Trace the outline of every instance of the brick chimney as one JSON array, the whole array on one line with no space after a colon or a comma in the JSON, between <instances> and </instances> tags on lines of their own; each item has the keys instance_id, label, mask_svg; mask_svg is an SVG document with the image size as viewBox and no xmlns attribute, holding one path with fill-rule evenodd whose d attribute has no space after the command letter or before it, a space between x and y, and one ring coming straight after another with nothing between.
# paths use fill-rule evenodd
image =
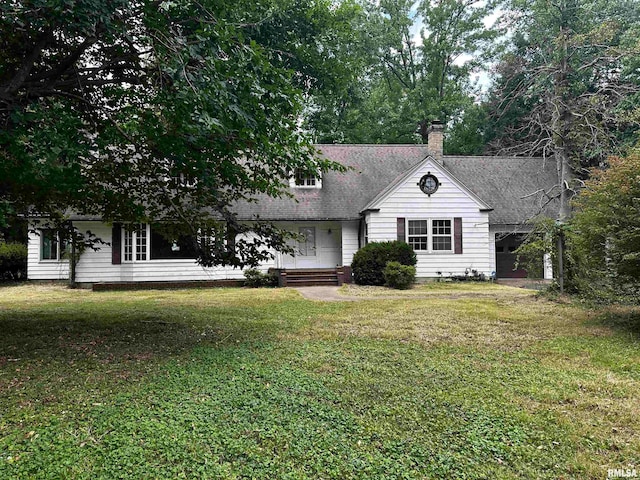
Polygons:
<instances>
[{"instance_id":1,"label":"brick chimney","mask_svg":"<svg viewBox=\"0 0 640 480\"><path fill-rule=\"evenodd\" d=\"M436 158L437 160L442 161L443 153L443 133L444 125L439 121L433 121L428 131L427 144L429 150L432 156Z\"/></svg>"}]
</instances>

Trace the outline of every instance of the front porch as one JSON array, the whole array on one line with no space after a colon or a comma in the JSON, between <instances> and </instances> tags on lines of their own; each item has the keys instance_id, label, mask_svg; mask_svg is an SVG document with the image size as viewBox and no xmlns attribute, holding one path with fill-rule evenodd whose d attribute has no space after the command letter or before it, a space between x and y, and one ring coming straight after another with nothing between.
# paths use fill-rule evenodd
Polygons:
<instances>
[{"instance_id":1,"label":"front porch","mask_svg":"<svg viewBox=\"0 0 640 480\"><path fill-rule=\"evenodd\" d=\"M278 287L307 286L340 286L346 283L352 283L352 275L350 266L340 266L333 268L301 269L270 269L278 275Z\"/></svg>"},{"instance_id":2,"label":"front porch","mask_svg":"<svg viewBox=\"0 0 640 480\"><path fill-rule=\"evenodd\" d=\"M343 222L318 222L306 221L308 222L284 223L279 226L298 235L298 239L290 240L290 246L295 250L295 255L276 254L275 263L275 268L282 269L297 270L334 269L338 266L345 264L343 257Z\"/></svg>"}]
</instances>

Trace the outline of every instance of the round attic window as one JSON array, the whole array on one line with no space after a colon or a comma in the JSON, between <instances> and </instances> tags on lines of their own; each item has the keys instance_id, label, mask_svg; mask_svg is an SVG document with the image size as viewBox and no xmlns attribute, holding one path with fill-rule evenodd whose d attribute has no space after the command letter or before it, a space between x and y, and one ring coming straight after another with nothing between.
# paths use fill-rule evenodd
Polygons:
<instances>
[{"instance_id":1,"label":"round attic window","mask_svg":"<svg viewBox=\"0 0 640 480\"><path fill-rule=\"evenodd\" d=\"M420 188L425 194L430 195L436 192L440 184L438 180L435 176L430 173L423 176L420 180L418 184Z\"/></svg>"}]
</instances>

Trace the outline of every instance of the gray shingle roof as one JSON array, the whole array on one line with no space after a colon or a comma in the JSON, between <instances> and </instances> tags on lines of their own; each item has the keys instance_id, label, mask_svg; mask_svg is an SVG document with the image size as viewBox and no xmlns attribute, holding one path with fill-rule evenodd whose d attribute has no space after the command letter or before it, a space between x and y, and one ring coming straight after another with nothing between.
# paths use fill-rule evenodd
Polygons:
<instances>
[{"instance_id":1,"label":"gray shingle roof","mask_svg":"<svg viewBox=\"0 0 640 480\"><path fill-rule=\"evenodd\" d=\"M541 213L554 217L557 213L557 205L555 201L549 202L549 196L553 197L557 190L557 175L555 161L551 159L524 157L478 157L444 156L444 166L494 209L489 215L490 223L512 225L522 223Z\"/></svg>"},{"instance_id":2,"label":"gray shingle roof","mask_svg":"<svg viewBox=\"0 0 640 480\"><path fill-rule=\"evenodd\" d=\"M363 208L391 183L398 179L410 168L420 162L430 154L426 145L318 145L323 155L350 168L346 173L328 172L323 176L321 189L293 189L294 198L272 198L265 196L259 197L257 203L245 203L238 205L236 210L240 218L247 219L257 217L267 220L338 220L357 219ZM445 156L443 160L444 166L482 200L494 209L490 214L490 224L516 225L523 222L539 213L547 198L543 193L553 188L557 177L553 160L539 158L483 156L479 157ZM545 212L553 216L553 210L548 205Z\"/></svg>"}]
</instances>

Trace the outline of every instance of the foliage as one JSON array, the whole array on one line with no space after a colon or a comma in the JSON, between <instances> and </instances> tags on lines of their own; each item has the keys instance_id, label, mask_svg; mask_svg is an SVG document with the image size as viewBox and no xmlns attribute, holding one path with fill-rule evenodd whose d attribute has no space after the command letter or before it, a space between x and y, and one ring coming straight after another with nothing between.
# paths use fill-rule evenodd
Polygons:
<instances>
[{"instance_id":1,"label":"foliage","mask_svg":"<svg viewBox=\"0 0 640 480\"><path fill-rule=\"evenodd\" d=\"M340 166L317 157L309 139L301 135L298 126L303 98L319 88L333 88L345 69L341 67L336 31L345 31L350 2L337 6L325 0L302 2L271 0L257 3L178 0L173 2L84 0L75 2L44 1L40 2L5 2L0 5L0 177L0 220L19 213L44 215L60 224L67 220L69 211L103 218L108 221L139 222L169 219L193 234L204 225L226 225L229 235L252 231L256 236L239 236L234 248L219 247L199 252L201 264L254 265L268 256L269 247L286 249L286 234L272 225L238 222L230 206L262 195L285 195L289 177L296 167L315 173Z\"/></svg>"},{"instance_id":2,"label":"foliage","mask_svg":"<svg viewBox=\"0 0 640 480\"><path fill-rule=\"evenodd\" d=\"M255 288L262 287L273 287L278 286L278 277L275 273L271 272L264 273L257 269L247 269L244 271L245 281L245 285L251 287Z\"/></svg>"},{"instance_id":3,"label":"foliage","mask_svg":"<svg viewBox=\"0 0 640 480\"><path fill-rule=\"evenodd\" d=\"M546 254L550 254L552 265L557 265L557 253L556 244L560 231L560 227L554 220L547 217L538 217L531 220L532 230L525 236L523 241L519 247L515 250L516 258L516 268L521 268L527 271L528 277L539 278L543 278L544 274L543 269L543 264L539 261Z\"/></svg>"},{"instance_id":4,"label":"foliage","mask_svg":"<svg viewBox=\"0 0 640 480\"><path fill-rule=\"evenodd\" d=\"M557 184L549 190L536 192L542 202L548 203L557 199L557 219L562 229L571 215L570 199L579 188L581 180L588 176L588 167L603 164L610 153L623 151L640 127L639 105L640 79L638 72L640 10L638 2L591 0L562 0L552 3L545 0L512 0L505 3L504 19L514 34L497 68L499 74L488 103L494 123L488 130L488 138L493 134L492 150L503 154L534 155L553 158L558 174ZM561 293L572 274L560 262L556 276ZM569 239L565 231L559 230L558 243L559 257L565 259L565 248Z\"/></svg>"},{"instance_id":5,"label":"foliage","mask_svg":"<svg viewBox=\"0 0 640 480\"><path fill-rule=\"evenodd\" d=\"M404 290L410 288L415 281L416 273L416 267L411 265L404 265L395 261L389 261L386 265L383 271L383 276L387 286L395 289Z\"/></svg>"},{"instance_id":6,"label":"foliage","mask_svg":"<svg viewBox=\"0 0 640 480\"><path fill-rule=\"evenodd\" d=\"M92 292L37 285L0 288L0 376L3 380L0 478L319 478L334 479L405 478L602 478L610 465L623 465L638 452L640 353L637 348L638 309L616 307L585 309L542 301L526 290L494 285L436 284L396 293L409 296L424 288L437 290L431 297L351 302L312 302L287 289L211 289L152 292Z\"/></svg>"},{"instance_id":7,"label":"foliage","mask_svg":"<svg viewBox=\"0 0 640 480\"><path fill-rule=\"evenodd\" d=\"M466 282L466 281L477 282L484 282L488 280L485 274L475 269L471 269L467 268L465 271L464 275L455 275L451 274L448 278L455 282L461 281Z\"/></svg>"},{"instance_id":8,"label":"foliage","mask_svg":"<svg viewBox=\"0 0 640 480\"><path fill-rule=\"evenodd\" d=\"M585 187L574 200L576 212L571 223L572 233L571 244L574 254L580 261L578 274L584 278L600 278L612 288L629 292L635 291L636 300L640 298L640 153L637 149L624 158L610 157L607 168L594 170L591 179L585 182Z\"/></svg>"},{"instance_id":9,"label":"foliage","mask_svg":"<svg viewBox=\"0 0 640 480\"><path fill-rule=\"evenodd\" d=\"M355 254L351 265L355 282L361 285L384 285L385 281L383 271L389 261L398 262L403 265L415 266L417 262L417 258L415 252L406 242L392 241L390 242L372 242L359 249Z\"/></svg>"},{"instance_id":10,"label":"foliage","mask_svg":"<svg viewBox=\"0 0 640 480\"><path fill-rule=\"evenodd\" d=\"M498 34L497 30L486 26L485 21L495 8L495 2L452 0L433 2L426 0L389 0L381 2L365 2L365 15L360 18L358 27L353 30L353 48L360 54L360 73L355 81L342 90L327 96L316 97L316 108L311 110L307 124L322 143L417 143L425 140L428 128L433 120L440 120L446 125L461 125L465 111L472 110L475 98L475 87L469 79L470 74L482 64L492 47L492 41ZM457 136L455 151L468 151L476 146L461 145L463 137Z\"/></svg>"},{"instance_id":11,"label":"foliage","mask_svg":"<svg viewBox=\"0 0 640 480\"><path fill-rule=\"evenodd\" d=\"M0 242L0 280L10 280L25 279L27 270L27 248L24 244L13 242L10 243Z\"/></svg>"},{"instance_id":12,"label":"foliage","mask_svg":"<svg viewBox=\"0 0 640 480\"><path fill-rule=\"evenodd\" d=\"M487 141L487 124L489 119L487 109L485 104L474 104L466 107L459 118L454 121L448 132L446 144L446 153L452 155L481 155L484 153Z\"/></svg>"},{"instance_id":13,"label":"foliage","mask_svg":"<svg viewBox=\"0 0 640 480\"><path fill-rule=\"evenodd\" d=\"M506 3L504 20L514 33L496 69L498 73L489 103L493 133L492 150L510 154L553 156L558 165L559 181L555 192L546 192L560 198L558 219L563 221L570 216L569 201L575 187L574 177L587 177L587 167L602 164L611 153L622 151L637 134L640 124L638 96L640 81L637 71L640 46L637 39L640 31L640 11L638 2L590 0L563 0L552 3L542 0L524 1L514 0Z\"/></svg>"}]
</instances>

